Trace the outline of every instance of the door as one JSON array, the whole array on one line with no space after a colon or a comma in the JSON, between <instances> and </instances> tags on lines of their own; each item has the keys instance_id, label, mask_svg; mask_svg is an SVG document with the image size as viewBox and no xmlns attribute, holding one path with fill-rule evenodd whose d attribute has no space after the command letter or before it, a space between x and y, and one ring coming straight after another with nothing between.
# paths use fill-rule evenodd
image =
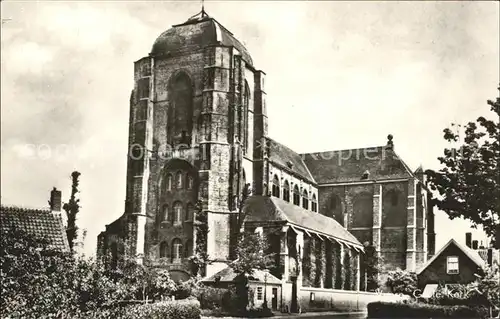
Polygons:
<instances>
[{"instance_id":1,"label":"door","mask_svg":"<svg viewBox=\"0 0 500 319\"><path fill-rule=\"evenodd\" d=\"M278 304L278 295L277 297L278 289L276 288L272 288L272 310L277 310Z\"/></svg>"}]
</instances>

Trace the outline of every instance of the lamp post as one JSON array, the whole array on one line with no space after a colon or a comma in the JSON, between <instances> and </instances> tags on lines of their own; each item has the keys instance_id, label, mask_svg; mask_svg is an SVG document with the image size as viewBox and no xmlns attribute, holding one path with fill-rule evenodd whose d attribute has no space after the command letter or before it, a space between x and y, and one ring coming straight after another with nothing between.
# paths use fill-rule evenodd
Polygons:
<instances>
[{"instance_id":1,"label":"lamp post","mask_svg":"<svg viewBox=\"0 0 500 319\"><path fill-rule=\"evenodd\" d=\"M268 274L266 271L264 274L265 283L264 284L264 301L263 308L266 309L268 308L267 301L267 278Z\"/></svg>"}]
</instances>

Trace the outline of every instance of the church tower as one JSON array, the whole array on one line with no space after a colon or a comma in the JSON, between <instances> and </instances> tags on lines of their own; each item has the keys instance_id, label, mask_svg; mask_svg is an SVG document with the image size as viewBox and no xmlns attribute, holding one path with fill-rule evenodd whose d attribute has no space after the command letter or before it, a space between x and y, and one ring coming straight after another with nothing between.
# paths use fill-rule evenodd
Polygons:
<instances>
[{"instance_id":1,"label":"church tower","mask_svg":"<svg viewBox=\"0 0 500 319\"><path fill-rule=\"evenodd\" d=\"M264 73L255 69L250 55L245 47L222 25L203 11L200 14L163 32L156 40L149 55L135 62L134 75L135 84L130 98L129 155L127 169L126 207L124 217L130 220L129 236L133 252L150 260L164 260L173 275L183 279L188 275L189 259L194 249L194 234L193 219L196 202L201 201L203 208L208 214L209 230L207 244L208 255L215 261L206 269L209 275L223 268L230 257L230 222L237 210L238 198L245 183L251 183L257 194L262 192L262 178L258 178L259 183L254 183L254 176L263 176L265 151L260 147L262 138L267 135L267 119L265 107Z\"/></svg>"}]
</instances>

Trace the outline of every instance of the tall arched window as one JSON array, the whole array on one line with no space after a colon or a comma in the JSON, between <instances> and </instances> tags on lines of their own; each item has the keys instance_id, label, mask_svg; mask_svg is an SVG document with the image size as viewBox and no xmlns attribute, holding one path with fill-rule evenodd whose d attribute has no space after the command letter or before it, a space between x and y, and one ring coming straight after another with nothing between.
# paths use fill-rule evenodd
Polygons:
<instances>
[{"instance_id":1,"label":"tall arched window","mask_svg":"<svg viewBox=\"0 0 500 319\"><path fill-rule=\"evenodd\" d=\"M289 183L286 179L283 186L283 199L288 202L290 201L290 188Z\"/></svg>"},{"instance_id":2,"label":"tall arched window","mask_svg":"<svg viewBox=\"0 0 500 319\"><path fill-rule=\"evenodd\" d=\"M176 238L175 238L172 243L172 259L173 263L180 263L182 259L183 255L182 243L180 239Z\"/></svg>"},{"instance_id":3,"label":"tall arched window","mask_svg":"<svg viewBox=\"0 0 500 319\"><path fill-rule=\"evenodd\" d=\"M169 104L167 118L167 137L171 145L182 144L190 145L193 122L193 92L192 83L187 73L181 72L171 79L169 85Z\"/></svg>"},{"instance_id":4,"label":"tall arched window","mask_svg":"<svg viewBox=\"0 0 500 319\"><path fill-rule=\"evenodd\" d=\"M293 203L296 205L300 206L300 193L299 189L297 185L295 185L293 191Z\"/></svg>"},{"instance_id":5,"label":"tall arched window","mask_svg":"<svg viewBox=\"0 0 500 319\"><path fill-rule=\"evenodd\" d=\"M183 176L182 171L181 173L180 171L176 173L175 180L175 185L177 189L181 189L183 186Z\"/></svg>"},{"instance_id":6,"label":"tall arched window","mask_svg":"<svg viewBox=\"0 0 500 319\"><path fill-rule=\"evenodd\" d=\"M243 152L245 155L248 151L249 145L249 111L250 89L247 82L247 81L245 81L245 86L243 102L243 134Z\"/></svg>"},{"instance_id":7,"label":"tall arched window","mask_svg":"<svg viewBox=\"0 0 500 319\"><path fill-rule=\"evenodd\" d=\"M314 194L312 195L311 204L311 209L313 212L317 212L317 202L316 195Z\"/></svg>"},{"instance_id":8,"label":"tall arched window","mask_svg":"<svg viewBox=\"0 0 500 319\"><path fill-rule=\"evenodd\" d=\"M167 191L171 191L172 189L172 175L170 174L168 174L166 180L166 187Z\"/></svg>"},{"instance_id":9,"label":"tall arched window","mask_svg":"<svg viewBox=\"0 0 500 319\"><path fill-rule=\"evenodd\" d=\"M302 205L304 209L309 209L309 199L307 190L304 189L303 194L303 198Z\"/></svg>"},{"instance_id":10,"label":"tall arched window","mask_svg":"<svg viewBox=\"0 0 500 319\"><path fill-rule=\"evenodd\" d=\"M280 198L280 191L279 180L277 176L278 175L274 175L272 183L272 196Z\"/></svg>"},{"instance_id":11,"label":"tall arched window","mask_svg":"<svg viewBox=\"0 0 500 319\"><path fill-rule=\"evenodd\" d=\"M186 208L186 212L185 216L186 216L185 220L187 221L191 221L193 220L194 212L194 206L190 203L188 203Z\"/></svg>"},{"instance_id":12,"label":"tall arched window","mask_svg":"<svg viewBox=\"0 0 500 319\"><path fill-rule=\"evenodd\" d=\"M177 202L173 204L174 218L173 220L174 224L180 224L182 221L182 204L181 202Z\"/></svg>"},{"instance_id":13,"label":"tall arched window","mask_svg":"<svg viewBox=\"0 0 500 319\"><path fill-rule=\"evenodd\" d=\"M164 221L168 221L169 219L169 209L168 205L165 204L162 209L162 220Z\"/></svg>"},{"instance_id":14,"label":"tall arched window","mask_svg":"<svg viewBox=\"0 0 500 319\"><path fill-rule=\"evenodd\" d=\"M163 241L160 244L159 252L160 258L166 258L168 254L168 246L167 242Z\"/></svg>"}]
</instances>

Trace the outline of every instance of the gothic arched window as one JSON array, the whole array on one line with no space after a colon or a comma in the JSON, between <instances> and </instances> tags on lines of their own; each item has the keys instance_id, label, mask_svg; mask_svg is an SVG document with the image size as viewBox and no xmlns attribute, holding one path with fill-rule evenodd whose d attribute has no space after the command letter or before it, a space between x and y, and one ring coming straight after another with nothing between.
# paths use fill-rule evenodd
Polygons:
<instances>
[{"instance_id":1,"label":"gothic arched window","mask_svg":"<svg viewBox=\"0 0 500 319\"><path fill-rule=\"evenodd\" d=\"M191 190L192 188L193 190L194 181L193 177L191 175L187 174L187 189Z\"/></svg>"},{"instance_id":2,"label":"gothic arched window","mask_svg":"<svg viewBox=\"0 0 500 319\"><path fill-rule=\"evenodd\" d=\"M293 204L300 206L300 193L299 189L297 185L295 185L293 191Z\"/></svg>"},{"instance_id":3,"label":"gothic arched window","mask_svg":"<svg viewBox=\"0 0 500 319\"><path fill-rule=\"evenodd\" d=\"M182 242L181 241L179 238L175 238L172 243L172 257L173 263L180 263L183 256Z\"/></svg>"},{"instance_id":4,"label":"gothic arched window","mask_svg":"<svg viewBox=\"0 0 500 319\"><path fill-rule=\"evenodd\" d=\"M303 200L302 205L304 209L309 209L309 199L307 190L304 189L303 194Z\"/></svg>"},{"instance_id":5,"label":"gothic arched window","mask_svg":"<svg viewBox=\"0 0 500 319\"><path fill-rule=\"evenodd\" d=\"M162 211L162 220L164 221L168 221L169 219L169 209L168 205L164 205Z\"/></svg>"},{"instance_id":6,"label":"gothic arched window","mask_svg":"<svg viewBox=\"0 0 500 319\"><path fill-rule=\"evenodd\" d=\"M243 102L243 146L244 144L243 150L244 155L248 152L249 144L249 111L250 89L247 82L247 81L245 81L245 86Z\"/></svg>"},{"instance_id":7,"label":"gothic arched window","mask_svg":"<svg viewBox=\"0 0 500 319\"><path fill-rule=\"evenodd\" d=\"M187 74L183 72L181 72L171 79L169 85L169 104L167 118L167 137L171 145L180 144L185 144L190 145L193 125L193 89L191 80Z\"/></svg>"},{"instance_id":8,"label":"gothic arched window","mask_svg":"<svg viewBox=\"0 0 500 319\"><path fill-rule=\"evenodd\" d=\"M168 174L166 180L166 187L167 191L171 191L172 187L172 175L170 174Z\"/></svg>"},{"instance_id":9,"label":"gothic arched window","mask_svg":"<svg viewBox=\"0 0 500 319\"><path fill-rule=\"evenodd\" d=\"M193 220L194 212L194 206L190 203L188 203L186 209L186 216L185 220L187 221L191 221Z\"/></svg>"},{"instance_id":10,"label":"gothic arched window","mask_svg":"<svg viewBox=\"0 0 500 319\"><path fill-rule=\"evenodd\" d=\"M280 198L280 191L279 180L277 176L278 175L274 175L272 183L272 196Z\"/></svg>"},{"instance_id":11,"label":"gothic arched window","mask_svg":"<svg viewBox=\"0 0 500 319\"><path fill-rule=\"evenodd\" d=\"M175 180L176 186L177 189L181 189L183 186L183 179L182 172L178 171L180 172L177 172Z\"/></svg>"},{"instance_id":12,"label":"gothic arched window","mask_svg":"<svg viewBox=\"0 0 500 319\"><path fill-rule=\"evenodd\" d=\"M160 258L166 258L168 254L168 246L167 242L164 241L160 243L160 244L159 252Z\"/></svg>"},{"instance_id":13,"label":"gothic arched window","mask_svg":"<svg viewBox=\"0 0 500 319\"><path fill-rule=\"evenodd\" d=\"M180 202L175 202L173 206L173 212L174 216L173 220L174 224L180 224L182 221L182 203Z\"/></svg>"},{"instance_id":14,"label":"gothic arched window","mask_svg":"<svg viewBox=\"0 0 500 319\"><path fill-rule=\"evenodd\" d=\"M290 201L290 188L289 183L286 179L283 186L283 199L288 202Z\"/></svg>"},{"instance_id":15,"label":"gothic arched window","mask_svg":"<svg viewBox=\"0 0 500 319\"><path fill-rule=\"evenodd\" d=\"M317 202L316 195L314 194L312 195L311 204L311 209L313 212L317 212Z\"/></svg>"}]
</instances>

